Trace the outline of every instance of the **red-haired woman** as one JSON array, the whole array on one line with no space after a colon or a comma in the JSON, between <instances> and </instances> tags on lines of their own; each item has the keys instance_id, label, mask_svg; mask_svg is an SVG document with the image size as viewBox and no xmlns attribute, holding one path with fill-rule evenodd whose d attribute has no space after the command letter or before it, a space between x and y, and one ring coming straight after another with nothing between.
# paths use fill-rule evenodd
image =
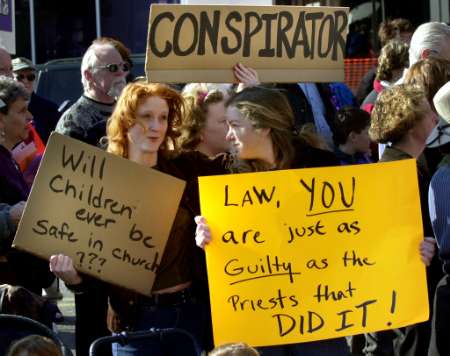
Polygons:
<instances>
[{"instance_id":1,"label":"red-haired woman","mask_svg":"<svg viewBox=\"0 0 450 356\"><path fill-rule=\"evenodd\" d=\"M107 151L111 153L180 178L186 181L187 185L170 234L153 287L153 297L145 297L119 287L109 287L110 306L107 324L112 332L147 330L151 328L181 328L193 335L196 343L196 354L200 353L204 344L203 336L208 335L209 305L207 299L206 276L203 260L202 251L195 246L195 229L194 216L199 212L197 176L222 172L222 163L211 161L197 152L190 152L177 155L174 146L183 106L183 99L176 91L165 85L157 84L132 83L125 88L108 123L107 130L108 143ZM163 344L158 338L151 341L136 341L124 346L117 344L113 345L113 355L150 355L176 354L190 355L189 340L185 338L174 340L169 336ZM88 288L89 279L76 271L70 258L62 255L51 256L50 263L52 271L74 289L82 292L84 288Z\"/></svg>"}]
</instances>

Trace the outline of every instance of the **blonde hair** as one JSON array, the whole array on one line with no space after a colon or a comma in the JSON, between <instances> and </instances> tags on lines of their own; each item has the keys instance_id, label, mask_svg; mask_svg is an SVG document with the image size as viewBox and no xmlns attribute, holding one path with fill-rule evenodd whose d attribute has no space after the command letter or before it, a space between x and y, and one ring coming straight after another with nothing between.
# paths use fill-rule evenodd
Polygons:
<instances>
[{"instance_id":1,"label":"blonde hair","mask_svg":"<svg viewBox=\"0 0 450 356\"><path fill-rule=\"evenodd\" d=\"M168 125L166 136L160 148L161 150L166 151L173 145L178 134L177 128L181 124L182 116L183 100L180 94L170 87L163 84L148 84L140 82L135 82L127 85L124 89L107 124L107 136L108 142L107 147L107 151L122 157L128 158L128 143L127 134L129 129L134 125L136 118L136 111L138 107L144 99L154 96L159 97L165 100L169 108Z\"/></svg>"},{"instance_id":2,"label":"blonde hair","mask_svg":"<svg viewBox=\"0 0 450 356\"><path fill-rule=\"evenodd\" d=\"M185 102L182 125L180 129L180 136L178 139L178 143L181 149L190 150L195 150L201 141L201 133L206 124L209 105L224 101L230 93L226 87L222 85L218 85L203 83L190 83L183 89L182 94Z\"/></svg>"},{"instance_id":3,"label":"blonde hair","mask_svg":"<svg viewBox=\"0 0 450 356\"><path fill-rule=\"evenodd\" d=\"M405 43L399 40L390 40L382 49L380 55L378 59L378 64L376 72L376 79L380 80L391 81L394 75L393 70L400 70L408 67L408 54L409 46Z\"/></svg>"},{"instance_id":4,"label":"blonde hair","mask_svg":"<svg viewBox=\"0 0 450 356\"><path fill-rule=\"evenodd\" d=\"M450 77L450 61L446 60L446 59L429 57L423 60L418 61L409 68L405 77L405 84L412 84L420 86L431 106L434 108L433 99L434 96L441 87L449 81Z\"/></svg>"},{"instance_id":5,"label":"blonde hair","mask_svg":"<svg viewBox=\"0 0 450 356\"><path fill-rule=\"evenodd\" d=\"M424 94L419 87L403 84L383 90L378 97L371 115L371 125L369 130L369 134L372 140L377 142L384 143L390 142L395 143L402 139L407 132L417 124L423 117L426 112L426 99Z\"/></svg>"},{"instance_id":6,"label":"blonde hair","mask_svg":"<svg viewBox=\"0 0 450 356\"><path fill-rule=\"evenodd\" d=\"M259 356L258 351L253 348L245 343L230 343L224 344L219 346L210 352L209 351L208 356Z\"/></svg>"}]
</instances>

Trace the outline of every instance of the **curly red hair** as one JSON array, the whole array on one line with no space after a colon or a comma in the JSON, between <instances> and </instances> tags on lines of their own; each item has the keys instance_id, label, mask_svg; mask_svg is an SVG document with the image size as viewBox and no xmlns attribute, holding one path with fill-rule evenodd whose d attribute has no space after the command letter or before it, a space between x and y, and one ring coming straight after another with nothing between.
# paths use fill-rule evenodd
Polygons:
<instances>
[{"instance_id":1,"label":"curly red hair","mask_svg":"<svg viewBox=\"0 0 450 356\"><path fill-rule=\"evenodd\" d=\"M128 141L127 136L128 130L135 124L135 114L138 107L143 100L149 97L156 96L164 99L167 103L169 108L168 127L165 139L160 148L167 151L171 145L175 145L175 138L179 135L177 129L180 125L182 120L183 100L182 96L175 90L164 84L154 83L150 84L137 82L128 84L124 89L107 124L107 136L108 140L107 151L122 157L128 158Z\"/></svg>"}]
</instances>

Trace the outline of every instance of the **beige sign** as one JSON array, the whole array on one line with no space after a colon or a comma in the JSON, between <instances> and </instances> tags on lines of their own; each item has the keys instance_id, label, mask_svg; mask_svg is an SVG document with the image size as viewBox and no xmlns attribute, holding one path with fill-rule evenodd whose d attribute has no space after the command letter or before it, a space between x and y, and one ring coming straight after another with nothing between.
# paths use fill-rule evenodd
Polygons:
<instances>
[{"instance_id":1,"label":"beige sign","mask_svg":"<svg viewBox=\"0 0 450 356\"><path fill-rule=\"evenodd\" d=\"M344 55L348 18L348 8L332 7L264 6L248 6L162 5L152 4L150 11L146 66L147 78L152 82L235 82L231 67L239 62L256 69L262 82L331 82L344 80Z\"/></svg>"},{"instance_id":2,"label":"beige sign","mask_svg":"<svg viewBox=\"0 0 450 356\"><path fill-rule=\"evenodd\" d=\"M168 236L186 183L176 178L103 151L99 149L62 135L53 132L48 145L14 241L14 246L18 248L47 259L53 254L62 253L72 257L78 270L108 282L119 285L146 295L150 295L156 271L160 263Z\"/></svg>"}]
</instances>

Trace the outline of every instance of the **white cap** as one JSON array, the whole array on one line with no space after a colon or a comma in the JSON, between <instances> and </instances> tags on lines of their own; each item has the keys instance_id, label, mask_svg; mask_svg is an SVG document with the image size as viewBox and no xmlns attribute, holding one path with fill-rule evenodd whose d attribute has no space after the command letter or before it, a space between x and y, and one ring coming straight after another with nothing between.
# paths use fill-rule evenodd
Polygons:
<instances>
[{"instance_id":1,"label":"white cap","mask_svg":"<svg viewBox=\"0 0 450 356\"><path fill-rule=\"evenodd\" d=\"M439 114L440 118L438 125L434 128L427 140L427 146L431 148L438 147L446 144L450 142L450 81L438 90L433 99L433 102L437 112Z\"/></svg>"}]
</instances>

